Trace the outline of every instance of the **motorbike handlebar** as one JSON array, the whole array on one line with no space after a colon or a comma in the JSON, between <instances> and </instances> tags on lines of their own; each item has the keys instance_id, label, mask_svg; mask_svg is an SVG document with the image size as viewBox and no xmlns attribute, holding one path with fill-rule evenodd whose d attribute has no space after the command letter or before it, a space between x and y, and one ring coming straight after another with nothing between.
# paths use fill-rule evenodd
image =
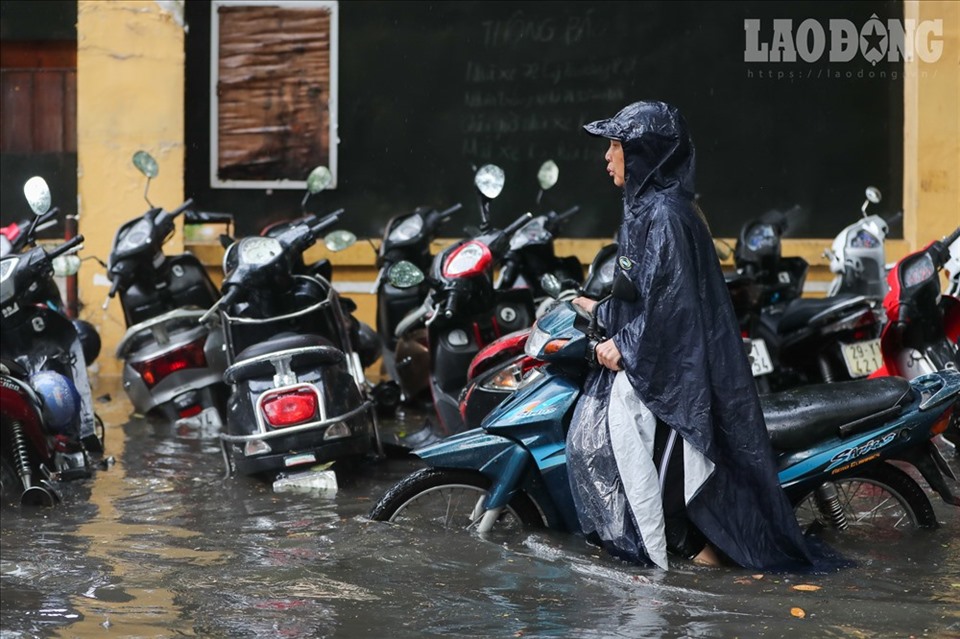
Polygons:
<instances>
[{"instance_id":1,"label":"motorbike handlebar","mask_svg":"<svg viewBox=\"0 0 960 639\"><path fill-rule=\"evenodd\" d=\"M82 245L84 239L83 235L79 234L68 240L63 244L48 252L47 251L47 256L51 261L55 258L68 252Z\"/></svg>"},{"instance_id":2,"label":"motorbike handlebar","mask_svg":"<svg viewBox=\"0 0 960 639\"><path fill-rule=\"evenodd\" d=\"M345 209L341 208L325 216L315 223L308 223L313 234L317 235L327 228L331 226L337 222L342 214L345 212Z\"/></svg>"},{"instance_id":3,"label":"motorbike handlebar","mask_svg":"<svg viewBox=\"0 0 960 639\"><path fill-rule=\"evenodd\" d=\"M532 219L533 215L529 212L524 214L504 229L503 230L503 234L508 237L512 235L517 230Z\"/></svg>"},{"instance_id":4,"label":"motorbike handlebar","mask_svg":"<svg viewBox=\"0 0 960 639\"><path fill-rule=\"evenodd\" d=\"M579 205L574 205L565 211L557 215L557 221L565 220L567 218L577 213L580 209Z\"/></svg>"},{"instance_id":5,"label":"motorbike handlebar","mask_svg":"<svg viewBox=\"0 0 960 639\"><path fill-rule=\"evenodd\" d=\"M175 218L193 205L193 201L192 198L188 198L187 200L178 207L172 211L168 213L168 217L171 219Z\"/></svg>"},{"instance_id":6,"label":"motorbike handlebar","mask_svg":"<svg viewBox=\"0 0 960 639\"><path fill-rule=\"evenodd\" d=\"M110 289L108 293L108 300L114 298L120 286L120 278L115 278L112 283ZM104 309L107 307L104 305Z\"/></svg>"},{"instance_id":7,"label":"motorbike handlebar","mask_svg":"<svg viewBox=\"0 0 960 639\"><path fill-rule=\"evenodd\" d=\"M455 212L462 208L462 203L458 203L442 211L437 214L440 219L445 220L451 216Z\"/></svg>"},{"instance_id":8,"label":"motorbike handlebar","mask_svg":"<svg viewBox=\"0 0 960 639\"><path fill-rule=\"evenodd\" d=\"M943 240L943 244L948 247L954 243L960 236L960 227L957 227L957 229Z\"/></svg>"},{"instance_id":9,"label":"motorbike handlebar","mask_svg":"<svg viewBox=\"0 0 960 639\"><path fill-rule=\"evenodd\" d=\"M442 313L445 318L450 319L454 316L459 305L459 297L460 295L458 291L450 291L443 305Z\"/></svg>"}]
</instances>

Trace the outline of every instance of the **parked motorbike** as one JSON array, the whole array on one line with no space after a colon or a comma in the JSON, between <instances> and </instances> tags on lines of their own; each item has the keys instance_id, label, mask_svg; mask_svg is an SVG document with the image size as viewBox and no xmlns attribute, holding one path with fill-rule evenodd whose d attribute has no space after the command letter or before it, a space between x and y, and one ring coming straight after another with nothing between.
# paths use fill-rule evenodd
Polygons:
<instances>
[{"instance_id":1,"label":"parked motorbike","mask_svg":"<svg viewBox=\"0 0 960 639\"><path fill-rule=\"evenodd\" d=\"M132 156L134 165L147 179L144 197L150 207L144 214L125 223L116 232L108 261L108 276L112 283L104 307L119 293L127 330L116 349L116 356L123 361L122 383L136 411L142 414L155 414L174 422L215 428L221 425L226 392L222 377L226 364L221 332L210 330L196 321L221 297L204 266L189 251L176 255L164 255L162 247L175 230L174 219L193 205L191 199L170 212L154 206L147 197L150 182L158 173L157 163L150 154L140 150ZM221 222L231 218L228 214L202 213L198 219Z\"/></svg>"},{"instance_id":2,"label":"parked motorbike","mask_svg":"<svg viewBox=\"0 0 960 639\"><path fill-rule=\"evenodd\" d=\"M529 288L538 304L548 296L541 286L541 278L549 273L562 282L571 282L575 287L583 282L583 270L578 258L574 256L556 257L553 241L565 222L580 209L577 205L559 213L552 211L536 216L514 232L509 241L509 249L504 257L495 286L498 290L517 288ZM556 184L559 176L559 167L551 160L547 160L538 171L539 190L536 199L536 206L540 206L544 193Z\"/></svg>"},{"instance_id":3,"label":"parked motorbike","mask_svg":"<svg viewBox=\"0 0 960 639\"><path fill-rule=\"evenodd\" d=\"M960 240L960 227L942 241L934 241L924 249L906 256L895 265L888 275L889 289L883 304L888 319L880 339L883 365L870 376L875 378L895 376L911 379L945 369L960 370L960 299L941 293L940 273L951 258L949 247ZM960 457L960 415L943 436L954 445L956 453Z\"/></svg>"},{"instance_id":4,"label":"parked motorbike","mask_svg":"<svg viewBox=\"0 0 960 639\"><path fill-rule=\"evenodd\" d=\"M956 411L960 390L960 372L943 371L909 381L893 378L820 385L768 396L763 399L764 414L778 466L780 480L803 527L821 526L841 531L873 527L887 539L892 529L938 526L930 501L917 481L890 461L911 463L947 503L960 505L942 477L950 470L929 438L944 429ZM570 491L565 460L566 433L590 362L595 362L594 348L603 339L593 318L565 302L539 320L526 346L526 354L550 362L525 378L523 384L477 428L415 451L430 466L415 472L391 488L370 511L371 519L411 525L486 532L545 527L571 532L580 531Z\"/></svg>"},{"instance_id":5,"label":"parked motorbike","mask_svg":"<svg viewBox=\"0 0 960 639\"><path fill-rule=\"evenodd\" d=\"M478 236L453 244L437 255L432 262L428 284L431 289L422 305L407 315L396 329L398 339L396 360L404 395L414 397L420 389L412 386L401 370L407 361L422 361L423 355L429 355L429 375L427 379L439 420L440 429L445 435L463 430L458 404L459 394L466 383L468 366L480 348L505 334L530 325L534 316L533 298L529 289L496 290L493 285L493 271L507 253L510 236L533 217L526 213L502 230L494 229L489 222L489 203L501 193L504 182L503 170L493 165L485 165L477 171L475 179L483 222ZM424 274L410 262L399 262L390 269L389 282L400 288L412 288L424 281Z\"/></svg>"},{"instance_id":6,"label":"parked motorbike","mask_svg":"<svg viewBox=\"0 0 960 639\"><path fill-rule=\"evenodd\" d=\"M880 365L879 337L883 319L877 299L863 295L843 294L821 299L800 298L808 267L803 257L781 257L781 239L791 214L773 211L747 223L741 231L734 252L737 274L728 278L728 284L744 337L750 340L750 355L759 389L763 392L782 390L806 384L850 380L867 376Z\"/></svg>"},{"instance_id":7,"label":"parked motorbike","mask_svg":"<svg viewBox=\"0 0 960 639\"><path fill-rule=\"evenodd\" d=\"M853 294L882 299L886 293L885 260L884 241L889 232L889 222L877 214L867 215L867 208L871 203L878 204L881 200L880 191L870 185L865 192L866 198L861 208L862 218L856 222L844 228L836 237L831 248L823 253L830 261L830 269L835 276L827 292L827 297L833 297L839 294Z\"/></svg>"},{"instance_id":8,"label":"parked motorbike","mask_svg":"<svg viewBox=\"0 0 960 639\"><path fill-rule=\"evenodd\" d=\"M0 448L3 467L2 479L4 495L20 487L20 503L51 505L60 499L53 482L90 476L93 465L90 454L103 453L103 425L94 412L83 347L74 324L63 314L59 291L53 278L53 263L57 258L75 253L82 247L83 236L76 236L51 251L39 246L18 254L11 254L0 260L0 378L2 436ZM50 210L51 195L43 178L33 177L23 189L38 221Z\"/></svg>"},{"instance_id":9,"label":"parked motorbike","mask_svg":"<svg viewBox=\"0 0 960 639\"><path fill-rule=\"evenodd\" d=\"M281 473L329 461L362 456L380 448L375 408L359 357L352 345L337 292L325 277L303 273L303 253L337 222L342 210L318 219L312 215L274 237L248 236L229 246L224 257L223 297L204 314L204 323L218 311L229 363L223 378L233 388L227 404L226 423L220 437L227 472L276 478ZM333 180L327 168L318 166L307 179L309 194L318 193ZM329 233L324 240L330 250L343 250L356 238L345 232Z\"/></svg>"},{"instance_id":10,"label":"parked motorbike","mask_svg":"<svg viewBox=\"0 0 960 639\"><path fill-rule=\"evenodd\" d=\"M526 328L501 337L480 350L470 363L467 376L467 383L459 397L459 409L464 424L473 427L480 424L491 411L517 389L531 370L546 363L526 355L524 348L533 328ZM580 287L571 280L562 281L549 272L542 277L541 287L550 297L538 307L537 316L541 316L550 310L560 301L570 301L579 295L599 301L611 293L616 266L618 244L607 244L597 253L590 265L586 279Z\"/></svg>"},{"instance_id":11,"label":"parked motorbike","mask_svg":"<svg viewBox=\"0 0 960 639\"><path fill-rule=\"evenodd\" d=\"M427 272L432 261L431 244L439 228L463 205L459 203L440 212L426 207L419 207L409 214L395 216L387 223L378 252L376 264L379 270L374 286L377 298L377 332L383 345L383 361L389 378L398 381L404 376L408 378L406 389L409 393L408 399L414 399L427 389L426 382L422 386L416 382L427 378L409 369L417 367L412 358L403 358L402 372L397 369L395 355L397 347L396 328L406 315L422 304L430 288L426 283L407 289L399 289L391 285L385 274L394 264L405 261L413 264L423 272Z\"/></svg>"}]
</instances>

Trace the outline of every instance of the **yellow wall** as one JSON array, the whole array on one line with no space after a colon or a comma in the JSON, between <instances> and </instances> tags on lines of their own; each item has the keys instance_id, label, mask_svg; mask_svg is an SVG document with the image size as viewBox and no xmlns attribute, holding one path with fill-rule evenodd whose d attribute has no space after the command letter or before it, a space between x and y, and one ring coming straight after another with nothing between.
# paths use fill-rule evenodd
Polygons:
<instances>
[{"instance_id":1,"label":"yellow wall","mask_svg":"<svg viewBox=\"0 0 960 639\"><path fill-rule=\"evenodd\" d=\"M170 209L183 200L184 104L184 35L182 27L163 9L176 3L81 0L78 6L78 146L80 231L87 237L84 255L107 256L114 231L122 222L142 213L146 206L142 196L144 180L129 163L133 152L142 147L155 155L160 165L160 175L151 188L151 201ZM889 261L946 234L960 223L960 2L905 1L906 18L943 20L944 51L939 61L929 64L916 58L905 62L904 129L904 240L890 242L886 248ZM118 303L113 303L107 315L99 307L108 289L94 284L94 275L103 269L88 260L80 274L80 296L86 307L81 315L100 325L103 340L102 373L120 372L112 353L124 327ZM335 281L373 280L373 253L365 243L334 257ZM810 281L830 279L822 251L830 245L831 239L785 240L783 254L804 256L811 265ZM587 264L603 240L558 240L558 255L574 254ZM375 308L372 295L350 294L359 303L359 318L373 324ZM196 251L217 276L220 252L218 246L196 246ZM170 251L178 251L179 232L167 246Z\"/></svg>"},{"instance_id":2,"label":"yellow wall","mask_svg":"<svg viewBox=\"0 0 960 639\"><path fill-rule=\"evenodd\" d=\"M933 239L949 234L960 224L960 3L954 0L911 2L905 2L905 18L920 22L926 20L943 20L943 51L937 62L927 63L916 57L905 64L904 133L904 235L914 249L920 248Z\"/></svg>"},{"instance_id":3,"label":"yellow wall","mask_svg":"<svg viewBox=\"0 0 960 639\"><path fill-rule=\"evenodd\" d=\"M84 255L95 255L105 260L110 250L113 234L121 223L142 214L148 206L143 197L145 179L131 164L132 153L141 148L151 152L159 163L160 173L151 185L149 197L156 205L171 209L183 201L184 125L184 31L157 2L81 0L78 4L77 112L79 232L85 236ZM119 302L114 300L106 314L100 308L109 288L94 283L95 274L105 275L103 268L91 260L85 262L78 279L83 309L81 316L99 325L103 344L100 366L102 374L118 374L121 369L112 353L125 328ZM182 250L180 232L167 245L172 252Z\"/></svg>"}]
</instances>

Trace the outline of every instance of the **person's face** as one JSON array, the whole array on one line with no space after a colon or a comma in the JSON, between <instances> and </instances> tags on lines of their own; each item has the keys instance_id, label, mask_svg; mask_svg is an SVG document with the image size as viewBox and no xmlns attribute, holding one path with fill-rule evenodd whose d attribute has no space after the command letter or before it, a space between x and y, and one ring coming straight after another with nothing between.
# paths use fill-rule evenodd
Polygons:
<instances>
[{"instance_id":1,"label":"person's face","mask_svg":"<svg viewBox=\"0 0 960 639\"><path fill-rule=\"evenodd\" d=\"M623 149L620 141L616 140L610 140L610 145L604 157L607 162L607 172L612 178L615 186L622 188L625 183L625 171Z\"/></svg>"}]
</instances>

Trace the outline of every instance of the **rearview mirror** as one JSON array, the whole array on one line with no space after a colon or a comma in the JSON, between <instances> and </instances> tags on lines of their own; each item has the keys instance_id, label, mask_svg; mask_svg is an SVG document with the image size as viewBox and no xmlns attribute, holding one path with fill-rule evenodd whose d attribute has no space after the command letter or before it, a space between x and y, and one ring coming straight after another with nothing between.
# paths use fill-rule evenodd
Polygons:
<instances>
[{"instance_id":1,"label":"rearview mirror","mask_svg":"<svg viewBox=\"0 0 960 639\"><path fill-rule=\"evenodd\" d=\"M541 165L541 166L537 175L541 190L547 190L554 186L557 183L559 174L559 169L556 163L552 160L548 160Z\"/></svg>"},{"instance_id":2,"label":"rearview mirror","mask_svg":"<svg viewBox=\"0 0 960 639\"><path fill-rule=\"evenodd\" d=\"M878 204L882 199L881 192L877 188L872 186L868 186L865 191L866 199L870 202L874 204Z\"/></svg>"},{"instance_id":3,"label":"rearview mirror","mask_svg":"<svg viewBox=\"0 0 960 639\"><path fill-rule=\"evenodd\" d=\"M322 165L313 169L307 178L307 189L310 194L314 194L329 187L333 181L333 177L331 172L328 167Z\"/></svg>"},{"instance_id":4,"label":"rearview mirror","mask_svg":"<svg viewBox=\"0 0 960 639\"><path fill-rule=\"evenodd\" d=\"M422 271L414 264L406 260L402 260L392 265L387 272L387 278L390 284L396 288L401 289L412 288L422 283L425 279Z\"/></svg>"},{"instance_id":5,"label":"rearview mirror","mask_svg":"<svg viewBox=\"0 0 960 639\"><path fill-rule=\"evenodd\" d=\"M50 210L51 206L51 194L48 186L46 182L42 177L34 176L29 179L24 185L23 189L24 195L31 209L37 217L41 216Z\"/></svg>"},{"instance_id":6,"label":"rearview mirror","mask_svg":"<svg viewBox=\"0 0 960 639\"><path fill-rule=\"evenodd\" d=\"M157 177L158 173L158 164L151 154L142 150L138 150L133 156L133 163L135 166L142 174L151 179Z\"/></svg>"},{"instance_id":7,"label":"rearview mirror","mask_svg":"<svg viewBox=\"0 0 960 639\"><path fill-rule=\"evenodd\" d=\"M498 166L492 164L488 164L483 166L476 172L474 181L477 188L483 196L489 199L495 199L502 191L505 181L505 175L502 169Z\"/></svg>"},{"instance_id":8,"label":"rearview mirror","mask_svg":"<svg viewBox=\"0 0 960 639\"><path fill-rule=\"evenodd\" d=\"M328 250L335 252L342 251L356 243L357 237L352 232L344 230L336 230L326 235L324 239L325 244Z\"/></svg>"},{"instance_id":9,"label":"rearview mirror","mask_svg":"<svg viewBox=\"0 0 960 639\"><path fill-rule=\"evenodd\" d=\"M542 288L549 296L555 299L559 298L562 290L562 285L558 278L553 273L547 273L542 276L540 282Z\"/></svg>"}]
</instances>

